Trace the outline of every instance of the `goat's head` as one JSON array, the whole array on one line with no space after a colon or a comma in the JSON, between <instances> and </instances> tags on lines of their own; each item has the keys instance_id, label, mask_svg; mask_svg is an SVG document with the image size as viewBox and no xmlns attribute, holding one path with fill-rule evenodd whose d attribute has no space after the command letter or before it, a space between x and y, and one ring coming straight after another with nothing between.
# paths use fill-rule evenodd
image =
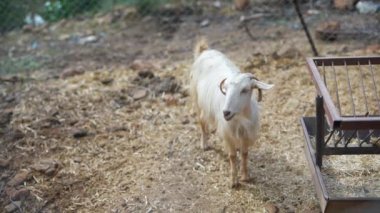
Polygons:
<instances>
[{"instance_id":1,"label":"goat's head","mask_svg":"<svg viewBox=\"0 0 380 213\"><path fill-rule=\"evenodd\" d=\"M250 106L252 94L253 89L259 89L259 102L261 98L261 90L268 90L274 86L260 81L251 74L249 73L240 73L232 77L225 79L220 82L220 91L226 96L226 100L223 109L223 114L224 118L228 121L232 119L235 115L242 112Z\"/></svg>"}]
</instances>

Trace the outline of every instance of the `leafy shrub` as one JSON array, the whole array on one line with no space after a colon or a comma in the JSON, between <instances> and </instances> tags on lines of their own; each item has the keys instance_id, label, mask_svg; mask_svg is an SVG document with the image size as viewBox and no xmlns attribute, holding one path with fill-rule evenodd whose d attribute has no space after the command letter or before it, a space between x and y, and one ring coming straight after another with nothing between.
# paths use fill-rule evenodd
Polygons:
<instances>
[{"instance_id":1,"label":"leafy shrub","mask_svg":"<svg viewBox=\"0 0 380 213\"><path fill-rule=\"evenodd\" d=\"M5 32L22 26L24 22L24 19L27 13L26 9L25 4L23 4L21 0L0 0L0 33L4 33Z\"/></svg>"},{"instance_id":2,"label":"leafy shrub","mask_svg":"<svg viewBox=\"0 0 380 213\"><path fill-rule=\"evenodd\" d=\"M59 20L63 18L68 18L85 12L90 11L97 9L101 6L101 1L103 0L55 0L53 1L46 1L44 7L43 13L43 17L47 19L49 21L55 21Z\"/></svg>"}]
</instances>

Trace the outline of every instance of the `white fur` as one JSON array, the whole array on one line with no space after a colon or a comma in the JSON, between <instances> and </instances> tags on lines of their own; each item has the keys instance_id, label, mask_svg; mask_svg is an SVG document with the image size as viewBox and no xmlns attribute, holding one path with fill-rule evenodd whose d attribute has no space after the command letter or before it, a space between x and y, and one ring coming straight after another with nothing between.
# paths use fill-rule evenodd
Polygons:
<instances>
[{"instance_id":1,"label":"white fur","mask_svg":"<svg viewBox=\"0 0 380 213\"><path fill-rule=\"evenodd\" d=\"M269 89L273 86L253 79L253 75L248 73L241 73L238 67L219 51L210 49L200 48L202 45L197 44L195 51L195 61L191 70L191 80L190 87L194 103L200 119L201 124L211 127L216 128L218 135L224 140L229 153L232 170L232 184L236 186L236 167L233 161L236 159L236 151L239 150L241 154L248 153L248 147L254 143L258 137L259 125L259 106L255 98L252 94L252 88ZM208 127L202 128L202 145L205 149L208 136ZM234 116L230 120L224 116L223 111L230 111ZM226 91L226 96L220 91L220 83L226 78L222 89ZM244 179L247 179L247 174L243 171Z\"/></svg>"}]
</instances>

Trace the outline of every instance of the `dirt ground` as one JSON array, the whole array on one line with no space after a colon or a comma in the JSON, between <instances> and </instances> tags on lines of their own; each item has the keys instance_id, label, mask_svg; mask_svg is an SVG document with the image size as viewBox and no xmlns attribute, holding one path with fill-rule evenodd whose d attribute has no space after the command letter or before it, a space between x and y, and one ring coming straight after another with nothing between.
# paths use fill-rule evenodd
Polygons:
<instances>
[{"instance_id":1,"label":"dirt ground","mask_svg":"<svg viewBox=\"0 0 380 213\"><path fill-rule=\"evenodd\" d=\"M102 14L90 19L67 20L29 32L13 32L0 38L0 57L4 59L10 55L19 60L1 64L22 70L16 75L8 73L2 76L9 81L0 83L0 210L21 199L20 212L277 212L320 212L314 188L303 150L304 141L299 122L300 117L314 114L315 90L305 64L305 57L312 55L304 34L299 27L295 16L287 17L287 12L281 10L284 17L274 16L250 22L249 27L256 40L250 39L239 23L240 14L227 11L227 15L190 15L181 17L181 21L162 22L152 17L139 20L130 20L128 14L134 12L121 8L110 13ZM259 141L250 149L249 168L252 181L244 184L239 189L231 189L229 183L229 166L222 142L218 137L211 137L211 151L200 150L200 132L191 105L187 90L189 70L193 59L192 50L195 39L198 34L206 35L212 47L223 51L245 71L254 73L259 79L275 85L273 89L265 92L261 108L261 131ZM364 55L380 53L370 41L365 43L347 39L330 42L316 41L321 55ZM211 22L207 27L198 27L205 18ZM86 42L80 39L96 36L95 41ZM372 173L380 173L377 167L371 169Z\"/></svg>"}]
</instances>

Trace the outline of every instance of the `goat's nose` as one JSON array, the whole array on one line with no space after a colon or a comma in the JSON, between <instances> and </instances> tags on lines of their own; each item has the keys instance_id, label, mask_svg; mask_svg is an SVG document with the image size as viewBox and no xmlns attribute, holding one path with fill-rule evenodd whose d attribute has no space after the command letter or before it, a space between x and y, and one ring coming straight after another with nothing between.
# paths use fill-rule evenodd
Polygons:
<instances>
[{"instance_id":1,"label":"goat's nose","mask_svg":"<svg viewBox=\"0 0 380 213\"><path fill-rule=\"evenodd\" d=\"M230 116L231 112L232 111L225 110L223 111L224 117L226 117Z\"/></svg>"}]
</instances>

